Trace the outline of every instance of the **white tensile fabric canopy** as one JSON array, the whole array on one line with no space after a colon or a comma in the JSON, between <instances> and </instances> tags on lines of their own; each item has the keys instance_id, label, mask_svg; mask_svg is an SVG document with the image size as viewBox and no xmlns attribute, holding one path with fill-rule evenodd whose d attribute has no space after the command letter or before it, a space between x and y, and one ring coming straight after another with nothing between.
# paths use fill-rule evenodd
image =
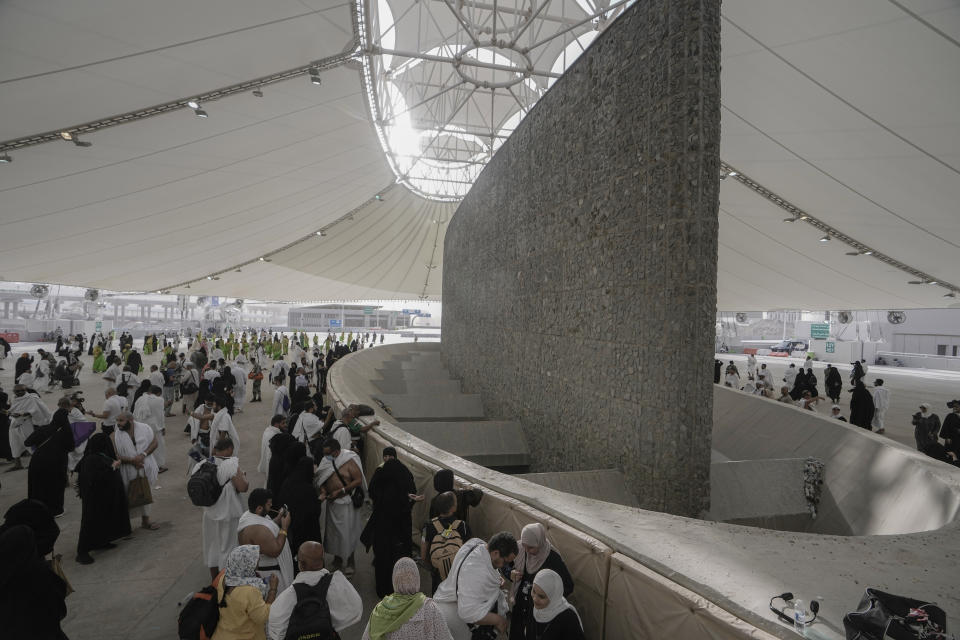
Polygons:
<instances>
[{"instance_id":1,"label":"white tensile fabric canopy","mask_svg":"<svg viewBox=\"0 0 960 640\"><path fill-rule=\"evenodd\" d=\"M381 145L382 123L373 122L354 15L375 16L378 2L335 4L313 0L100 1L60 0L42 3L13 0L0 4L0 153L13 161L0 166L0 280L71 284L123 291L163 291L296 301L324 299L440 299L443 232L457 203L426 200L400 186ZM913 308L951 306L960 298L943 296L960 286L960 7L951 0L725 1L722 7L722 160L739 174L721 182L718 310ZM84 131L82 124L178 101L316 63L320 85L301 72L254 87L201 101L206 119L184 106L74 136L91 147L67 141L6 145L43 132ZM406 31L412 0L385 0L397 22L396 50L417 45ZM797 220L778 198L832 229L825 243L823 227ZM560 0L563 14L606 5ZM501 105L496 112L515 126Z\"/></svg>"}]
</instances>

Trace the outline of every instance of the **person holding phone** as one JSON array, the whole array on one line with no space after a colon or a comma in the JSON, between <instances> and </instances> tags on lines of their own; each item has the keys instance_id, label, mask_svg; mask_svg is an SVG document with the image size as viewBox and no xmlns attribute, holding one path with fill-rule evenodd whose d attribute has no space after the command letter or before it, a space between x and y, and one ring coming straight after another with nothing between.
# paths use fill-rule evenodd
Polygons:
<instances>
[{"instance_id":1,"label":"person holding phone","mask_svg":"<svg viewBox=\"0 0 960 640\"><path fill-rule=\"evenodd\" d=\"M241 515L238 526L238 544L243 545L258 545L260 549L260 558L257 570L264 575L277 575L279 580L279 589L283 590L292 583L294 576L294 567L291 549L287 537L292 515L283 508L272 518L273 493L266 489L254 489L250 494L248 500L248 510Z\"/></svg>"}]
</instances>

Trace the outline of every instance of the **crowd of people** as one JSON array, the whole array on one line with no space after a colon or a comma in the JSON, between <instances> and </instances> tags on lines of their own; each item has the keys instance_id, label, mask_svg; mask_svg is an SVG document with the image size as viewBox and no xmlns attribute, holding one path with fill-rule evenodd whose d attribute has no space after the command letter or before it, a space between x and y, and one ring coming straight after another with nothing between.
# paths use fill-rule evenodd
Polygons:
<instances>
[{"instance_id":1,"label":"crowd of people","mask_svg":"<svg viewBox=\"0 0 960 640\"><path fill-rule=\"evenodd\" d=\"M890 405L890 392L882 378L875 378L870 388L865 381L868 367L865 360L853 361L849 379L849 410L846 415L840 403L845 384L842 376L836 367L828 362L823 371L825 396L821 395L818 388L819 382L813 368L814 359L808 356L801 367L791 362L780 377L776 376L766 363L759 364L753 354L747 354L745 381L741 376L739 369L732 359L726 365L719 359L714 360L714 383L755 395L790 404L816 413L819 402L830 402L829 417L881 434L885 432L885 418ZM960 465L960 399L946 403L949 413L942 423L938 414L934 413L929 403L920 403L918 411L911 417L917 450L931 457L956 466Z\"/></svg>"},{"instance_id":2,"label":"crowd of people","mask_svg":"<svg viewBox=\"0 0 960 640\"><path fill-rule=\"evenodd\" d=\"M0 392L8 451L0 450L0 456L12 462L11 471L27 466L27 497L7 511L0 535L0 550L36 548L11 565L14 577L1 587L4 610L33 597L30 610L48 611L50 634L30 628L31 638L61 638L67 588L46 539L60 536L55 519L63 515L66 487L75 489L82 505L75 560L82 565L94 564L98 555L120 547L137 523L144 532L161 528L152 518L158 475L168 470L171 417L185 418L184 437L190 439L187 494L200 513L202 559L210 574L209 599L190 599L178 619L181 635L210 621L197 618L204 602L215 602L218 620L206 636L216 640L300 637L324 638L364 620L362 598L354 583L358 547L372 551L377 604L365 618L364 639L491 639L508 632L512 639L579 639L585 637L577 610L565 600L574 589L573 579L543 525L534 522L518 532L499 532L486 541L472 535L468 514L483 498L480 489L456 489L452 471L440 470L434 478L428 519L414 527L413 507L426 498L394 448L383 449L382 463L368 475L363 464L365 434L378 424L369 405L348 405L338 415L326 402L326 373L336 360L377 340L376 334L307 340L306 335L233 334L219 338L146 336L142 352L161 361L148 367L129 334L64 339L57 352L81 356L86 345L105 390L98 410L85 409L83 393L63 384L39 385L32 356L18 357L13 399ZM257 429L262 487L248 479L239 459L240 432ZM262 402L262 380L273 386L270 423L263 431L240 417L246 402ZM62 391L52 412L43 394ZM38 351L45 375L50 371L48 353ZM431 575L430 585L420 585L420 567ZM7 604L8 590L26 588Z\"/></svg>"}]
</instances>

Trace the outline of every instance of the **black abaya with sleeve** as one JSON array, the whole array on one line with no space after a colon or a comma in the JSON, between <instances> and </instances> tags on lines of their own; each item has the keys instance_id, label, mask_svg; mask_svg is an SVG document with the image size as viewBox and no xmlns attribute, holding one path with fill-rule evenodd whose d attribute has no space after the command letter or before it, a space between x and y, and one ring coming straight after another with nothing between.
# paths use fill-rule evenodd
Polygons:
<instances>
[{"instance_id":1,"label":"black abaya with sleeve","mask_svg":"<svg viewBox=\"0 0 960 640\"><path fill-rule=\"evenodd\" d=\"M313 485L314 463L312 458L303 456L295 464L280 488L277 502L288 507L292 516L288 531L291 548L295 555L301 544L308 541L322 542L322 534L320 519L322 504Z\"/></svg>"},{"instance_id":2,"label":"black abaya with sleeve","mask_svg":"<svg viewBox=\"0 0 960 640\"><path fill-rule=\"evenodd\" d=\"M126 493L119 470L112 468L115 457L113 446L109 437L101 433L96 433L88 440L84 455L78 466L78 490L82 504L81 520L77 551L79 555L104 546L115 539L130 535L131 530Z\"/></svg>"},{"instance_id":3,"label":"black abaya with sleeve","mask_svg":"<svg viewBox=\"0 0 960 640\"><path fill-rule=\"evenodd\" d=\"M64 491L67 481L68 454L74 450L75 446L73 434L68 418L68 410L60 408L56 411L49 425L39 427L24 441L27 446L37 447L31 458L28 474L28 497L43 502L55 517L64 511Z\"/></svg>"},{"instance_id":4,"label":"black abaya with sleeve","mask_svg":"<svg viewBox=\"0 0 960 640\"><path fill-rule=\"evenodd\" d=\"M576 612L572 609L567 608L556 616L550 622L544 623L536 623L536 631L535 640L585 640L585 636L582 629L580 620Z\"/></svg>"},{"instance_id":5,"label":"black abaya with sleeve","mask_svg":"<svg viewBox=\"0 0 960 640\"><path fill-rule=\"evenodd\" d=\"M399 558L411 556L412 520L410 494L417 494L416 485L412 474L404 464L396 459L390 459L375 470L368 487L370 497L373 503L373 511L367 525L372 532L372 545L374 554L375 586L378 597L382 598L393 592L392 573L394 565Z\"/></svg>"}]
</instances>

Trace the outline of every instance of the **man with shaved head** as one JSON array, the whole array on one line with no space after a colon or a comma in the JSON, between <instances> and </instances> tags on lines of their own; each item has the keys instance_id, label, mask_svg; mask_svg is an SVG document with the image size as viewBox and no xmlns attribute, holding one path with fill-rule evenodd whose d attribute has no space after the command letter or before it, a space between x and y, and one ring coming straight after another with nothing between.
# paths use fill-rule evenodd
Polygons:
<instances>
[{"instance_id":1,"label":"man with shaved head","mask_svg":"<svg viewBox=\"0 0 960 640\"><path fill-rule=\"evenodd\" d=\"M266 635L272 640L281 640L285 637L292 612L299 599L308 593L323 588L322 582L328 584L326 597L333 629L338 632L359 622L362 615L362 599L354 587L340 571L330 572L324 568L324 551L322 543L310 541L301 544L297 553L299 572L291 585L278 594L271 606Z\"/></svg>"},{"instance_id":2,"label":"man with shaved head","mask_svg":"<svg viewBox=\"0 0 960 640\"><path fill-rule=\"evenodd\" d=\"M108 435L112 434L115 428L117 417L128 409L128 402L125 396L118 395L114 387L108 387L104 393L105 400L103 404L103 411L99 414L92 411L87 411L86 414L100 419L103 421L101 425L103 432Z\"/></svg>"}]
</instances>

